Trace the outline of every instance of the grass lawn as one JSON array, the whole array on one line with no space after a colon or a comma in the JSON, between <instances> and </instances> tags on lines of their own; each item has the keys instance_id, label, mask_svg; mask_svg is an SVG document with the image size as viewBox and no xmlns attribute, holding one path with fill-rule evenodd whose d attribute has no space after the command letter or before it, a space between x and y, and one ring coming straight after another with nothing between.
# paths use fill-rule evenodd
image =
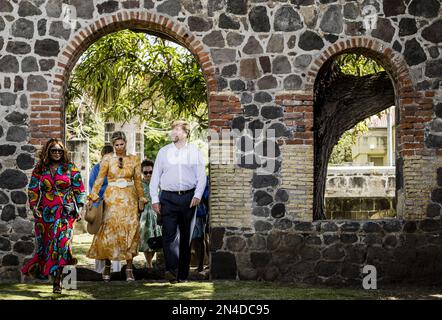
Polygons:
<instances>
[{"instance_id":1,"label":"grass lawn","mask_svg":"<svg viewBox=\"0 0 442 320\"><path fill-rule=\"evenodd\" d=\"M88 281L81 281L77 283L77 290L63 290L63 294L59 295L52 294L52 286L50 282L44 282L0 284L0 300L54 300L71 299L75 300L114 299L155 300L199 299L206 300L264 300L325 299L329 300L380 299L442 299L442 287L407 287L399 286L377 290L365 290L357 288L339 288L315 286L301 284L255 281L191 281L184 283L172 284L163 280L155 280L153 281L137 281L129 284L124 281L113 281L108 283ZM79 234L74 237L73 251L78 260L80 265L93 269L94 261L85 256L92 239L89 234ZM140 266L144 266L144 257L140 254L135 258L134 263Z\"/></svg>"},{"instance_id":2,"label":"grass lawn","mask_svg":"<svg viewBox=\"0 0 442 320\"><path fill-rule=\"evenodd\" d=\"M352 289L315 288L304 286L265 282L245 281L232 281L192 282L173 284L164 281L150 282L138 281L134 283L128 283L119 281L109 283L97 282L79 282L76 290L64 290L62 295L52 295L52 285L46 283L30 284L0 284L0 300L11 299L135 299L164 299L168 300L185 299L213 299L220 300L231 299L235 300L264 299L380 299L379 294L375 291L358 290Z\"/></svg>"},{"instance_id":3,"label":"grass lawn","mask_svg":"<svg viewBox=\"0 0 442 320\"><path fill-rule=\"evenodd\" d=\"M71 299L75 300L80 299L85 300L104 299L159 300L179 300L183 299L220 300L230 299L235 300L292 300L296 299L313 300L319 299L336 300L368 300L427 299L442 300L442 288L418 287L395 287L378 290L370 290L343 288L336 288L272 282L244 281L198 281L174 284L163 281L137 281L133 283L118 281L107 283L106 282L78 282L76 290L64 290L62 295L52 295L52 286L48 283L18 284L0 284L0 300L23 300L30 299L34 300Z\"/></svg>"}]
</instances>

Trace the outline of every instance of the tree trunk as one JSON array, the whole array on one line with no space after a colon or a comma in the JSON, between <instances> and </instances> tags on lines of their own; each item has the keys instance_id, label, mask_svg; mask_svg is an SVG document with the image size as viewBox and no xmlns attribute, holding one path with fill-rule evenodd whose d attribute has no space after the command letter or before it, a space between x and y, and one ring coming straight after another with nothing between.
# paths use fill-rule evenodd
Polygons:
<instances>
[{"instance_id":1,"label":"tree trunk","mask_svg":"<svg viewBox=\"0 0 442 320\"><path fill-rule=\"evenodd\" d=\"M359 122L395 104L394 95L394 89L391 81L386 71L361 77L342 74L336 65L331 64L328 68L324 66L327 70L320 74L315 88L314 121L314 179L315 183L314 192L314 220L325 219L324 200L328 164L333 148L344 132L352 128Z\"/></svg>"}]
</instances>

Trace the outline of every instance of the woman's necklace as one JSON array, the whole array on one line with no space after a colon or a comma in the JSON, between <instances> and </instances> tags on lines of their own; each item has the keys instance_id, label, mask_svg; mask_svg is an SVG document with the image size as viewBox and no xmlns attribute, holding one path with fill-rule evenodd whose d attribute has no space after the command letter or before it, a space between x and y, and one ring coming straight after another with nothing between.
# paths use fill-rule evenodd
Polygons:
<instances>
[{"instance_id":1,"label":"woman's necklace","mask_svg":"<svg viewBox=\"0 0 442 320\"><path fill-rule=\"evenodd\" d=\"M55 177L55 175L59 166L59 164L57 163L55 164L50 164L49 168L50 168L51 173L52 177Z\"/></svg>"},{"instance_id":2,"label":"woman's necklace","mask_svg":"<svg viewBox=\"0 0 442 320\"><path fill-rule=\"evenodd\" d=\"M124 169L124 158L126 154L126 152L123 153L125 154L119 154L115 152L114 151L114 155L118 160L118 168L120 171Z\"/></svg>"}]
</instances>

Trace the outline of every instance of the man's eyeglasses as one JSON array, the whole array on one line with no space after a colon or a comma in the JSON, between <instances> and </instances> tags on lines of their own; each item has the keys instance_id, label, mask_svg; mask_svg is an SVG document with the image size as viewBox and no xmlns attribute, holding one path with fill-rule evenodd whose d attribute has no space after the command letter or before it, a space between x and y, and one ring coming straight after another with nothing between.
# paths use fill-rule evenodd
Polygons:
<instances>
[{"instance_id":1,"label":"man's eyeglasses","mask_svg":"<svg viewBox=\"0 0 442 320\"><path fill-rule=\"evenodd\" d=\"M118 160L118 166L119 168L123 168L123 159L121 156Z\"/></svg>"},{"instance_id":2,"label":"man's eyeglasses","mask_svg":"<svg viewBox=\"0 0 442 320\"><path fill-rule=\"evenodd\" d=\"M64 150L62 149L50 149L50 153L53 154L58 154L56 153L60 154L63 154L64 152Z\"/></svg>"},{"instance_id":3,"label":"man's eyeglasses","mask_svg":"<svg viewBox=\"0 0 442 320\"><path fill-rule=\"evenodd\" d=\"M145 175L152 174L153 171L143 171L144 176Z\"/></svg>"}]
</instances>

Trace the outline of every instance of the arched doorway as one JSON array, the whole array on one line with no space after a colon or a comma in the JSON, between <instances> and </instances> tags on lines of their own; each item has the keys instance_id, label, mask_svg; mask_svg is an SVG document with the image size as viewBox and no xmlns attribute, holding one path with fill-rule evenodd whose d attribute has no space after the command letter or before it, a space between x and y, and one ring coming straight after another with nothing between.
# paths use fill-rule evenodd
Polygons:
<instances>
[{"instance_id":1,"label":"arched doorway","mask_svg":"<svg viewBox=\"0 0 442 320\"><path fill-rule=\"evenodd\" d=\"M182 25L178 22L169 20L163 16L144 12L122 12L101 19L83 29L78 30L73 38L59 56L56 65L56 72L52 78L51 85L47 93L31 94L31 105L40 107L32 109L31 117L34 121L30 123L31 143L36 146L41 145L43 140L50 137L63 138L65 134L64 121L64 109L67 84L71 72L81 55L91 44L104 35L124 29L138 30L173 41L189 50L196 58L199 63L205 79L208 93L209 111L211 101L210 96L216 89L216 80L214 76L214 65L210 59L209 53L203 50L203 44L198 40Z\"/></svg>"},{"instance_id":2,"label":"arched doorway","mask_svg":"<svg viewBox=\"0 0 442 320\"><path fill-rule=\"evenodd\" d=\"M31 119L31 143L38 148L47 138L54 137L65 139L66 135L66 127L65 114L67 86L71 73L82 54L96 41L106 35L125 29L146 33L174 42L190 51L198 62L205 79L208 97L216 90L216 81L213 77L214 69L208 53L203 51L203 45L178 22L170 21L166 18L145 12L139 13L132 12L128 13L123 12L99 20L84 29L78 30L77 33L59 57L55 74L48 93L31 94L31 104L36 107L32 109ZM207 104L210 111L210 103L217 100L207 98Z\"/></svg>"},{"instance_id":3,"label":"arched doorway","mask_svg":"<svg viewBox=\"0 0 442 320\"><path fill-rule=\"evenodd\" d=\"M324 196L328 161L333 147L344 132L362 120L393 105L396 105L396 121L397 127L396 134L397 140L396 156L396 196L398 203L398 216L402 217L405 213L403 208L404 186L404 179L402 169L403 156L412 145L406 144L401 139L402 135L406 134L403 129L401 115L403 104L401 97L411 90L409 77L405 64L389 48L385 49L375 39L361 38L336 43L324 51L320 58L315 61L316 65L309 74L314 80L314 144L315 148L314 167L314 219L325 219L324 210ZM358 53L372 59L384 67L385 72L374 75L371 80L367 79L351 79L343 77L335 62L336 57L347 53ZM366 105L371 104L371 107L364 107L364 100ZM378 96L378 100L372 98ZM421 137L416 137L417 141Z\"/></svg>"},{"instance_id":4,"label":"arched doorway","mask_svg":"<svg viewBox=\"0 0 442 320\"><path fill-rule=\"evenodd\" d=\"M317 117L315 123L318 127L316 138L320 142L315 146L318 156L325 158L329 155L326 177L324 214L327 219L348 219L357 220L389 218L395 217L395 194L394 137L395 122L393 118L394 114L394 88L382 66L375 61L362 54L350 51L335 57L330 63L329 68L335 68L333 84L317 83L317 98L315 108ZM318 81L328 81L324 78L318 77ZM376 82L380 83L380 87L373 87ZM333 96L326 90L333 90ZM334 147L327 144L335 142ZM355 122L365 116L365 118L356 123ZM331 152L326 148L333 147Z\"/></svg>"}]
</instances>

